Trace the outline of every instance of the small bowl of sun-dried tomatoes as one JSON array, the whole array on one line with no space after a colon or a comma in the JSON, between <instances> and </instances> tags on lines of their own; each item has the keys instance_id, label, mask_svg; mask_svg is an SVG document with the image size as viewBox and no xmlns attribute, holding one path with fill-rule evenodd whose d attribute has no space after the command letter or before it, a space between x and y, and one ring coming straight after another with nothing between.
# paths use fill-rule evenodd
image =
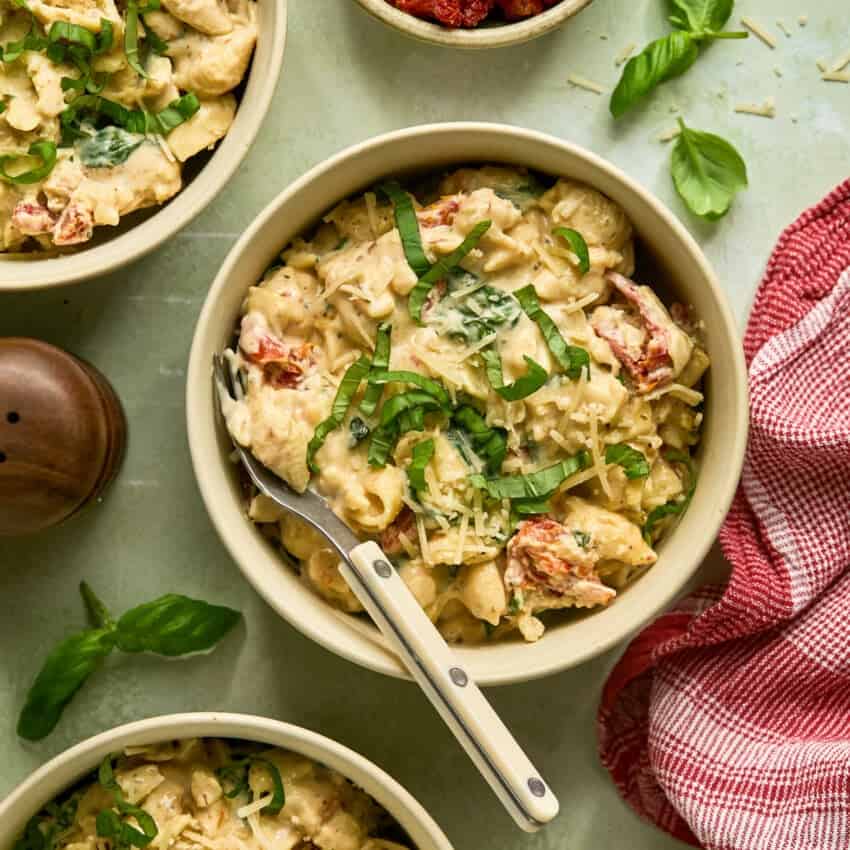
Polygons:
<instances>
[{"instance_id":1,"label":"small bowl of sun-dried tomatoes","mask_svg":"<svg viewBox=\"0 0 850 850\"><path fill-rule=\"evenodd\" d=\"M593 0L356 0L360 5L373 16L400 31L420 40L461 48L485 48L506 46L525 42L553 30L590 4Z\"/></svg>"}]
</instances>

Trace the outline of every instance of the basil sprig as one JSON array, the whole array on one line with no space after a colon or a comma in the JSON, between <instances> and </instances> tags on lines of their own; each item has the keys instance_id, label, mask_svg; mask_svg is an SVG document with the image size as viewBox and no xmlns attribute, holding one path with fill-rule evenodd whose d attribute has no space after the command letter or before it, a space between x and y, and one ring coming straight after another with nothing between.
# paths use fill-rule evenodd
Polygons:
<instances>
[{"instance_id":1,"label":"basil sprig","mask_svg":"<svg viewBox=\"0 0 850 850\"><path fill-rule=\"evenodd\" d=\"M686 472L685 479L685 490L684 494L664 504L653 509L648 515L643 527L643 537L648 544L652 545L654 530L658 523L671 516L683 515L689 506L696 488L697 480L697 474L691 458L687 453L676 450L668 450L662 454L668 462L684 466Z\"/></svg>"},{"instance_id":2,"label":"basil sprig","mask_svg":"<svg viewBox=\"0 0 850 850\"><path fill-rule=\"evenodd\" d=\"M318 473L319 468L315 461L315 455L324 443L328 435L342 424L360 384L369 372L370 364L366 357L362 356L347 369L339 386L332 405L331 414L317 426L307 448L307 465L311 472Z\"/></svg>"},{"instance_id":3,"label":"basil sprig","mask_svg":"<svg viewBox=\"0 0 850 850\"><path fill-rule=\"evenodd\" d=\"M412 459L407 471L408 478L412 489L417 492L424 490L426 487L425 470L435 453L435 444L433 439L427 439L415 445L412 452Z\"/></svg>"},{"instance_id":4,"label":"basil sprig","mask_svg":"<svg viewBox=\"0 0 850 850\"><path fill-rule=\"evenodd\" d=\"M671 174L678 193L691 211L697 215L713 221L723 217L729 210L736 194L748 185L747 165L736 149L727 141L716 135L691 129L679 118L681 131L673 148L671 163Z\"/></svg>"},{"instance_id":5,"label":"basil sprig","mask_svg":"<svg viewBox=\"0 0 850 850\"><path fill-rule=\"evenodd\" d=\"M503 398L508 401L516 401L526 398L544 386L549 376L546 370L539 364L527 355L523 356L527 366L527 372L509 385L504 384L502 364L501 358L498 352L492 349L481 351L481 355L484 360L487 377L494 390Z\"/></svg>"},{"instance_id":6,"label":"basil sprig","mask_svg":"<svg viewBox=\"0 0 850 850\"><path fill-rule=\"evenodd\" d=\"M626 478L630 480L647 477L650 473L650 466L644 454L624 443L607 446L605 454L605 463L620 465L625 472Z\"/></svg>"},{"instance_id":7,"label":"basil sprig","mask_svg":"<svg viewBox=\"0 0 850 850\"><path fill-rule=\"evenodd\" d=\"M372 375L381 372L385 372L389 367L391 347L391 336L392 326L388 323L378 324L376 342L369 375L369 382L358 410L365 416L371 416L375 411L383 393L383 385L373 382Z\"/></svg>"},{"instance_id":8,"label":"basil sprig","mask_svg":"<svg viewBox=\"0 0 850 850\"><path fill-rule=\"evenodd\" d=\"M481 475L470 475L470 482L478 489L485 490L491 498L517 500L533 499L537 500L547 498L568 478L590 465L590 457L587 451L582 451L572 457L532 473L492 478L486 478Z\"/></svg>"},{"instance_id":9,"label":"basil sprig","mask_svg":"<svg viewBox=\"0 0 850 850\"><path fill-rule=\"evenodd\" d=\"M132 609L115 622L88 585L84 581L79 588L95 628L75 634L61 642L47 657L30 690L18 721L17 734L29 740L41 740L55 728L65 707L100 664L116 648L129 653L146 651L173 657L212 649L239 621L241 614L235 610L176 595L169 595Z\"/></svg>"},{"instance_id":10,"label":"basil sprig","mask_svg":"<svg viewBox=\"0 0 850 850\"><path fill-rule=\"evenodd\" d=\"M569 243L571 249L578 259L580 272L584 275L590 271L590 265L589 250L586 242L581 233L574 229L565 227L556 227L552 232L554 236L559 236Z\"/></svg>"},{"instance_id":11,"label":"basil sprig","mask_svg":"<svg viewBox=\"0 0 850 850\"><path fill-rule=\"evenodd\" d=\"M736 39L749 37L747 32L721 32L732 13L733 0L670 0L678 12L671 17L671 21L678 29L666 36L650 43L641 53L629 60L624 69L620 80L611 97L610 110L615 119L620 117L636 103L659 85L683 74L694 64L699 54L699 45L704 42L720 39Z\"/></svg>"},{"instance_id":12,"label":"basil sprig","mask_svg":"<svg viewBox=\"0 0 850 850\"><path fill-rule=\"evenodd\" d=\"M457 248L448 255L438 260L419 280L409 296L408 307L411 316L416 322L422 324L421 312L428 295L435 284L447 277L478 244L491 225L489 219L475 224L475 226Z\"/></svg>"},{"instance_id":13,"label":"basil sprig","mask_svg":"<svg viewBox=\"0 0 850 850\"><path fill-rule=\"evenodd\" d=\"M40 140L31 144L26 155L16 154L9 154L0 156L0 179L9 183L23 185L38 183L45 179L51 172L56 164L57 156L57 148L54 142L46 140ZM29 170L13 174L8 174L7 165L26 159L28 157L40 160L40 164Z\"/></svg>"},{"instance_id":14,"label":"basil sprig","mask_svg":"<svg viewBox=\"0 0 850 850\"><path fill-rule=\"evenodd\" d=\"M422 278L432 267L424 252L418 221L410 194L403 190L397 181L387 181L380 186L379 190L388 197L393 205L395 222L399 233L404 253L409 265L418 278Z\"/></svg>"},{"instance_id":15,"label":"basil sprig","mask_svg":"<svg viewBox=\"0 0 850 850\"><path fill-rule=\"evenodd\" d=\"M284 786L279 770L275 764L268 760L261 757L249 756L217 768L215 772L217 777L222 783L225 796L229 799L233 799L250 790L249 773L251 766L258 766L267 771L272 781L272 798L263 808L264 813L271 815L278 815L285 804L286 799Z\"/></svg>"},{"instance_id":16,"label":"basil sprig","mask_svg":"<svg viewBox=\"0 0 850 850\"><path fill-rule=\"evenodd\" d=\"M551 353L569 378L575 380L580 378L582 370L586 368L590 377L590 358L588 353L585 349L567 344L554 322L542 308L533 285L529 285L513 293L528 317L537 324Z\"/></svg>"}]
</instances>

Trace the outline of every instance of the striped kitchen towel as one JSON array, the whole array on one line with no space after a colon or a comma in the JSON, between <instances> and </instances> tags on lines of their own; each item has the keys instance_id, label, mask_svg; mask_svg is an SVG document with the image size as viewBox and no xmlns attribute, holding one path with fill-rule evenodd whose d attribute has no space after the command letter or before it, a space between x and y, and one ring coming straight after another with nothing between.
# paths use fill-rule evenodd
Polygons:
<instances>
[{"instance_id":1,"label":"striped kitchen towel","mask_svg":"<svg viewBox=\"0 0 850 850\"><path fill-rule=\"evenodd\" d=\"M714 850L847 850L850 846L850 180L784 232L757 293L744 341L751 396L751 433L741 485L720 538L733 570L728 586L705 588L647 628L629 647L606 684L598 717L600 755L626 801L641 815L679 839Z\"/></svg>"}]
</instances>

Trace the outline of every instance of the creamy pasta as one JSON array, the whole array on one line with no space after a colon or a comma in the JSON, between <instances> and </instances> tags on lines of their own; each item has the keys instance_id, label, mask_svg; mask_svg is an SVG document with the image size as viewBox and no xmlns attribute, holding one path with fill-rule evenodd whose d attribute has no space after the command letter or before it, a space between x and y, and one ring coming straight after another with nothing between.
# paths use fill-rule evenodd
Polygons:
<instances>
[{"instance_id":1,"label":"creamy pasta","mask_svg":"<svg viewBox=\"0 0 850 850\"><path fill-rule=\"evenodd\" d=\"M34 817L16 846L24 850L101 850L131 846L178 850L407 850L410 846L400 828L374 800L338 773L294 753L231 740L192 739L164 744L127 748L119 757L109 757L97 772Z\"/></svg>"},{"instance_id":2,"label":"creamy pasta","mask_svg":"<svg viewBox=\"0 0 850 850\"><path fill-rule=\"evenodd\" d=\"M243 372L245 399L225 405L228 426L235 439L298 491L312 486L356 533L378 541L446 639L470 643L518 632L530 642L544 634L543 611L608 605L625 585L656 562L655 544L687 506L696 480L690 455L700 436L703 375L709 364L694 321L680 304L669 310L649 286L635 282L633 230L622 209L594 189L568 179L550 180L513 168L490 166L457 170L408 194L395 183L339 204L307 238L296 238L246 298L232 363ZM259 494L250 501L249 515L297 561L303 578L334 605L353 613L362 609L337 570L337 559L321 537Z\"/></svg>"},{"instance_id":3,"label":"creamy pasta","mask_svg":"<svg viewBox=\"0 0 850 850\"><path fill-rule=\"evenodd\" d=\"M181 190L183 164L227 135L238 105L232 91L245 77L257 37L255 0L0 0L0 252L71 248L90 241L99 225L115 226L131 212L165 203Z\"/></svg>"}]
</instances>

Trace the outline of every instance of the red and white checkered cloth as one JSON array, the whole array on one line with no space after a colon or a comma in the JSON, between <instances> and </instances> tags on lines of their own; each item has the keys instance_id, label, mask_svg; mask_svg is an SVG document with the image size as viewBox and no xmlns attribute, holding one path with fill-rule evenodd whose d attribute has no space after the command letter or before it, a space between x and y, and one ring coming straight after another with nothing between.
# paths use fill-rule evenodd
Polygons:
<instances>
[{"instance_id":1,"label":"red and white checkered cloth","mask_svg":"<svg viewBox=\"0 0 850 850\"><path fill-rule=\"evenodd\" d=\"M630 646L606 683L598 718L600 754L624 798L639 814L683 841L715 850L847 850L850 846L850 180L784 232L759 289L745 337L752 407L750 441L741 485L720 539L733 570L728 587L703 589L646 629Z\"/></svg>"}]
</instances>

